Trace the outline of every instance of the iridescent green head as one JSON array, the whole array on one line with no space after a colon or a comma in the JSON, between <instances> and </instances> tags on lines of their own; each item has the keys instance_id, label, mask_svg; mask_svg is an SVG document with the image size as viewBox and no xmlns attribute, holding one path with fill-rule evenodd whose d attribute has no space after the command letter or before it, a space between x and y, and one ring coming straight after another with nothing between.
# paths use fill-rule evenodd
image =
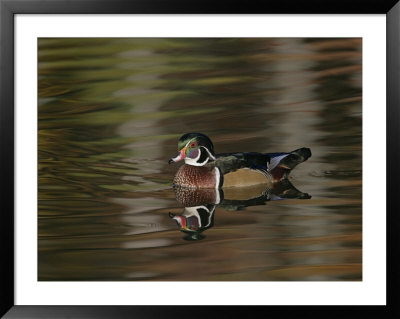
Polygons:
<instances>
[{"instance_id":1,"label":"iridescent green head","mask_svg":"<svg viewBox=\"0 0 400 319\"><path fill-rule=\"evenodd\" d=\"M213 145L210 139L205 135L201 133L187 133L180 138L178 142L178 154L174 157L169 160L169 163L176 162L180 161L184 159L186 164L191 165L198 166L202 166L206 164L211 160L215 160L215 156L214 149Z\"/></svg>"}]
</instances>

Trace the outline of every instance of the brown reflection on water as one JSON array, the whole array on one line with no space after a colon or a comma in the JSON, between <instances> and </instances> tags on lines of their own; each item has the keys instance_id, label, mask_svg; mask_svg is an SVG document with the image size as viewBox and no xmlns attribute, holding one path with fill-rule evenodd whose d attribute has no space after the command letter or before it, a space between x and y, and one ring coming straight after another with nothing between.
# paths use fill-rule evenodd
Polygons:
<instances>
[{"instance_id":1,"label":"brown reflection on water","mask_svg":"<svg viewBox=\"0 0 400 319\"><path fill-rule=\"evenodd\" d=\"M266 39L39 39L39 56L38 145L39 149L38 280L328 280L362 280L361 143L361 39ZM204 232L205 238L199 241L185 241L168 213L181 214L184 206L177 201L172 186L172 178L177 169L166 163L175 152L178 138L188 131L203 132L212 138L217 153L240 151L272 152L293 150L303 146L310 147L314 155L291 173L291 181L297 189L312 195L311 200L289 199L267 201L265 205L247 206L239 211L217 205L212 226Z\"/></svg>"}]
</instances>

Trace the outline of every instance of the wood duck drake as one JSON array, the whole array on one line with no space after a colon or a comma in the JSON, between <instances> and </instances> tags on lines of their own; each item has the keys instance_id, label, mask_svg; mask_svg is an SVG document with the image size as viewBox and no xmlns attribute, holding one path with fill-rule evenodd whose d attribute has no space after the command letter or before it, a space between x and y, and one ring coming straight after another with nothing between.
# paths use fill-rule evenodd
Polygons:
<instances>
[{"instance_id":1,"label":"wood duck drake","mask_svg":"<svg viewBox=\"0 0 400 319\"><path fill-rule=\"evenodd\" d=\"M183 160L186 162L180 167L174 178L173 184L180 187L199 188L216 188L243 187L261 184L272 184L287 178L291 170L299 164L305 161L311 156L311 152L309 148L300 148L289 153L266 153L246 152L215 154L213 144L207 136L201 133L186 133L178 140L178 154L169 160L169 164Z\"/></svg>"}]
</instances>

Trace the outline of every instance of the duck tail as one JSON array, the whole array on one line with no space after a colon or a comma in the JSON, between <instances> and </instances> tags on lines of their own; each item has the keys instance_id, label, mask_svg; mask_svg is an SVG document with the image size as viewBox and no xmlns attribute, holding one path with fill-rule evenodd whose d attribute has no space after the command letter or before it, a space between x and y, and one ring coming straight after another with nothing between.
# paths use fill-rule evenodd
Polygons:
<instances>
[{"instance_id":1,"label":"duck tail","mask_svg":"<svg viewBox=\"0 0 400 319\"><path fill-rule=\"evenodd\" d=\"M307 148L303 147L295 150L290 153L286 157L282 159L279 165L283 165L287 167L287 168L291 170L297 166L299 164L305 161L312 156L311 151L309 148Z\"/></svg>"},{"instance_id":2,"label":"duck tail","mask_svg":"<svg viewBox=\"0 0 400 319\"><path fill-rule=\"evenodd\" d=\"M285 156L280 155L279 162L269 171L275 181L278 181L288 177L289 173L299 164L305 161L312 156L310 148L303 147L295 150L289 153Z\"/></svg>"}]
</instances>

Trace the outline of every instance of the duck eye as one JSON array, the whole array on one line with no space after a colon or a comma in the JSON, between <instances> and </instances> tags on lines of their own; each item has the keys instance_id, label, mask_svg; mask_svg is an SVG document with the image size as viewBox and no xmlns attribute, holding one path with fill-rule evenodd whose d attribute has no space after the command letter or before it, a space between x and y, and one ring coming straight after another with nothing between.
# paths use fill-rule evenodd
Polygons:
<instances>
[{"instance_id":1,"label":"duck eye","mask_svg":"<svg viewBox=\"0 0 400 319\"><path fill-rule=\"evenodd\" d=\"M191 143L190 146L191 148L195 148L196 147L196 143Z\"/></svg>"}]
</instances>

